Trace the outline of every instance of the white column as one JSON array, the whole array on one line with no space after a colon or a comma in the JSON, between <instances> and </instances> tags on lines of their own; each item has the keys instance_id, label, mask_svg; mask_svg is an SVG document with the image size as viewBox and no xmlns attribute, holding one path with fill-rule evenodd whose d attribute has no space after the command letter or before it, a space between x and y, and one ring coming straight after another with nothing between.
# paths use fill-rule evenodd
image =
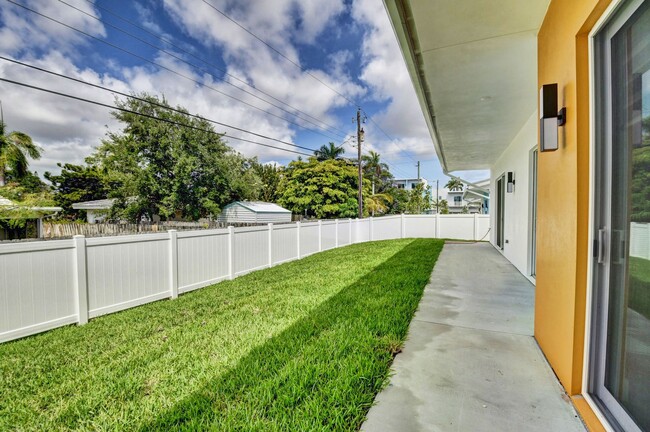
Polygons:
<instances>
[{"instance_id":1,"label":"white column","mask_svg":"<svg viewBox=\"0 0 650 432\"><path fill-rule=\"evenodd\" d=\"M440 231L441 233L440 226L440 215L437 213L436 212L435 219L435 238L440 238Z\"/></svg>"},{"instance_id":2,"label":"white column","mask_svg":"<svg viewBox=\"0 0 650 432\"><path fill-rule=\"evenodd\" d=\"M339 246L339 232L338 234L339 227L339 223L338 219L335 219L335 247L338 248Z\"/></svg>"},{"instance_id":3,"label":"white column","mask_svg":"<svg viewBox=\"0 0 650 432\"><path fill-rule=\"evenodd\" d=\"M401 238L405 238L405 217L403 213L402 212L400 221L401 223Z\"/></svg>"},{"instance_id":4,"label":"white column","mask_svg":"<svg viewBox=\"0 0 650 432\"><path fill-rule=\"evenodd\" d=\"M374 233L373 216L369 217L369 240L372 241L373 241L374 237Z\"/></svg>"},{"instance_id":5,"label":"white column","mask_svg":"<svg viewBox=\"0 0 650 432\"><path fill-rule=\"evenodd\" d=\"M273 227L273 223L268 223L268 263L269 269L273 264L272 249Z\"/></svg>"},{"instance_id":6,"label":"white column","mask_svg":"<svg viewBox=\"0 0 650 432\"><path fill-rule=\"evenodd\" d=\"M321 252L322 250L322 220L319 219L318 224L318 251Z\"/></svg>"},{"instance_id":7,"label":"white column","mask_svg":"<svg viewBox=\"0 0 650 432\"><path fill-rule=\"evenodd\" d=\"M88 312L89 308L88 303L88 291L87 268L87 258L85 237L82 235L74 235L73 240L75 249L74 256L74 267L76 299L76 306L79 326L88 323Z\"/></svg>"},{"instance_id":8,"label":"white column","mask_svg":"<svg viewBox=\"0 0 650 432\"><path fill-rule=\"evenodd\" d=\"M300 259L301 257L301 248L300 241L301 243L300 233L301 223L302 222L298 221L296 223L296 230L297 236L296 234L297 240L297 259Z\"/></svg>"},{"instance_id":9,"label":"white column","mask_svg":"<svg viewBox=\"0 0 650 432\"><path fill-rule=\"evenodd\" d=\"M170 245L169 254L169 284L170 294L172 299L176 299L178 296L178 247L177 230L169 230Z\"/></svg>"},{"instance_id":10,"label":"white column","mask_svg":"<svg viewBox=\"0 0 650 432\"><path fill-rule=\"evenodd\" d=\"M234 245L234 226L228 226L228 279L230 280L234 279L234 249L233 251Z\"/></svg>"},{"instance_id":11,"label":"white column","mask_svg":"<svg viewBox=\"0 0 650 432\"><path fill-rule=\"evenodd\" d=\"M475 241L479 239L479 229L478 216L475 212L473 215L474 221L474 234L473 238Z\"/></svg>"}]
</instances>

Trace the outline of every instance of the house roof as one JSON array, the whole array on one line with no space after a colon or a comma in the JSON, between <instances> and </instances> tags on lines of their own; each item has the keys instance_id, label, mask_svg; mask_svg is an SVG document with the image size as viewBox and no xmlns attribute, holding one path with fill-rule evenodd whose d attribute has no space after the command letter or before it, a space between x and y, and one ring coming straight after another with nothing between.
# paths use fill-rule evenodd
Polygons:
<instances>
[{"instance_id":1,"label":"house roof","mask_svg":"<svg viewBox=\"0 0 650 432\"><path fill-rule=\"evenodd\" d=\"M104 199L100 200L96 200L76 203L72 204L72 208L76 210L107 210L111 208L115 200L113 199Z\"/></svg>"},{"instance_id":2,"label":"house roof","mask_svg":"<svg viewBox=\"0 0 650 432\"><path fill-rule=\"evenodd\" d=\"M23 205L14 202L0 195L0 207L13 207L8 210L12 210L20 208L42 213L47 212L57 212L62 211L62 208L57 206L37 206L27 207Z\"/></svg>"},{"instance_id":3,"label":"house roof","mask_svg":"<svg viewBox=\"0 0 650 432\"><path fill-rule=\"evenodd\" d=\"M394 29L440 162L446 171L487 169L493 164L537 110L537 34L550 0L466 0L460 1L438 0L383 0Z\"/></svg>"},{"instance_id":4,"label":"house roof","mask_svg":"<svg viewBox=\"0 0 650 432\"><path fill-rule=\"evenodd\" d=\"M231 203L224 207L224 209L228 208L235 205L238 205L257 213L291 213L291 211L284 208L274 203L271 203L259 201L236 201Z\"/></svg>"}]
</instances>

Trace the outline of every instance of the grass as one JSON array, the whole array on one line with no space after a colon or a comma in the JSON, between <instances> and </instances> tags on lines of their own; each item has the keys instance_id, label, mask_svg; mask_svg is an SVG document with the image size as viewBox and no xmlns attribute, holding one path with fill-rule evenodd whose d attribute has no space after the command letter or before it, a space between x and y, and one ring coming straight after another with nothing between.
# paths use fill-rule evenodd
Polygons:
<instances>
[{"instance_id":1,"label":"grass","mask_svg":"<svg viewBox=\"0 0 650 432\"><path fill-rule=\"evenodd\" d=\"M630 273L629 283L630 287L629 296L629 306L650 320L650 261L640 258L634 257L630 257L630 265L629 269Z\"/></svg>"},{"instance_id":2,"label":"grass","mask_svg":"<svg viewBox=\"0 0 650 432\"><path fill-rule=\"evenodd\" d=\"M82 327L70 326L0 346L0 430L143 430L288 431L357 431L374 398L385 383L394 354L400 350L410 322L443 244L440 240L408 239L358 244L326 252L189 293L173 301L162 301L96 319Z\"/></svg>"}]
</instances>

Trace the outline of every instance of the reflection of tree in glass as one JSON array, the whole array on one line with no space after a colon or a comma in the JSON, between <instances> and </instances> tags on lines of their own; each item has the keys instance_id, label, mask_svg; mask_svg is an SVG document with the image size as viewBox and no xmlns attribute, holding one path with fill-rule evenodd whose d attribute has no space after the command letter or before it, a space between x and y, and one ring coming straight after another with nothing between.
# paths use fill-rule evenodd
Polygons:
<instances>
[{"instance_id":1,"label":"reflection of tree in glass","mask_svg":"<svg viewBox=\"0 0 650 432\"><path fill-rule=\"evenodd\" d=\"M632 159L633 169L631 189L632 193L632 209L631 220L635 222L650 222L650 116L646 116L642 122L642 146L632 149Z\"/></svg>"}]
</instances>

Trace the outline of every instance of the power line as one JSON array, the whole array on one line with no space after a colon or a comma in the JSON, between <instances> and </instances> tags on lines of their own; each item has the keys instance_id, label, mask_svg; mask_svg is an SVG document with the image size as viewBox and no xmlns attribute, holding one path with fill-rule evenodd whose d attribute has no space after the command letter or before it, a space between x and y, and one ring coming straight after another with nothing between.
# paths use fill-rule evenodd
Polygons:
<instances>
[{"instance_id":1,"label":"power line","mask_svg":"<svg viewBox=\"0 0 650 432\"><path fill-rule=\"evenodd\" d=\"M207 5L224 17L236 25L280 56L313 78L332 91L346 100L352 105L359 105L350 99L349 98L332 87L294 61L250 30L206 0L201 0Z\"/></svg>"},{"instance_id":2,"label":"power line","mask_svg":"<svg viewBox=\"0 0 650 432\"><path fill-rule=\"evenodd\" d=\"M246 85L267 96L274 99L290 108L327 126L327 129L322 126L281 107L257 95L221 78L215 76L208 70L188 61L158 45L153 44L126 30L105 21L98 17L75 6L70 4L63 0L59 0L59 2L91 18L124 34L166 54L198 70L209 74L212 78L216 79L274 107L288 114L296 117L325 131L339 135L344 135L344 133L334 126L330 125L323 121L310 115L299 109L294 107L283 101L276 98L269 94L246 83ZM212 66L224 74L231 75L221 69L213 65ZM155 34L148 32L151 35L159 39ZM246 82L238 79L241 82ZM199 58L200 61L205 62Z\"/></svg>"},{"instance_id":3,"label":"power line","mask_svg":"<svg viewBox=\"0 0 650 432\"><path fill-rule=\"evenodd\" d=\"M81 30L48 16L28 7L11 0L6 1L40 16L81 34L87 37L116 49L157 67L168 71L176 75L193 82L198 85L209 89L215 92L237 101L250 107L287 122L302 129L310 130L331 140L332 137L318 131L306 127L283 117L272 113L238 98L192 78L179 72L148 59L119 46L94 36Z\"/></svg>"},{"instance_id":4,"label":"power line","mask_svg":"<svg viewBox=\"0 0 650 432\"><path fill-rule=\"evenodd\" d=\"M151 115L108 104L72 95L65 93L43 88L29 84L0 77L0 81L52 94L71 99L128 113L160 121L178 126L184 127L199 131L213 134L219 137L225 136L212 130L200 128L195 126L185 124L171 120L161 118ZM312 157L313 154L306 153L274 146L238 137L228 136L228 138L250 143L274 149Z\"/></svg>"},{"instance_id":5,"label":"power line","mask_svg":"<svg viewBox=\"0 0 650 432\"><path fill-rule=\"evenodd\" d=\"M72 81L96 88L122 96L163 108L192 117L210 122L214 124L222 126L259 137L294 147L312 151L313 149L297 145L293 143L281 140L265 135L204 117L184 112L175 108L166 106L165 105L150 101L140 97L86 81L49 70L0 55L0 59L45 73Z\"/></svg>"},{"instance_id":6,"label":"power line","mask_svg":"<svg viewBox=\"0 0 650 432\"><path fill-rule=\"evenodd\" d=\"M380 131L392 142L394 142L396 146L400 148L413 162L417 163L417 160L414 159L399 143L399 142L392 137L380 127L378 123L374 121L375 120L364 111L364 113L367 117L377 128Z\"/></svg>"}]
</instances>

